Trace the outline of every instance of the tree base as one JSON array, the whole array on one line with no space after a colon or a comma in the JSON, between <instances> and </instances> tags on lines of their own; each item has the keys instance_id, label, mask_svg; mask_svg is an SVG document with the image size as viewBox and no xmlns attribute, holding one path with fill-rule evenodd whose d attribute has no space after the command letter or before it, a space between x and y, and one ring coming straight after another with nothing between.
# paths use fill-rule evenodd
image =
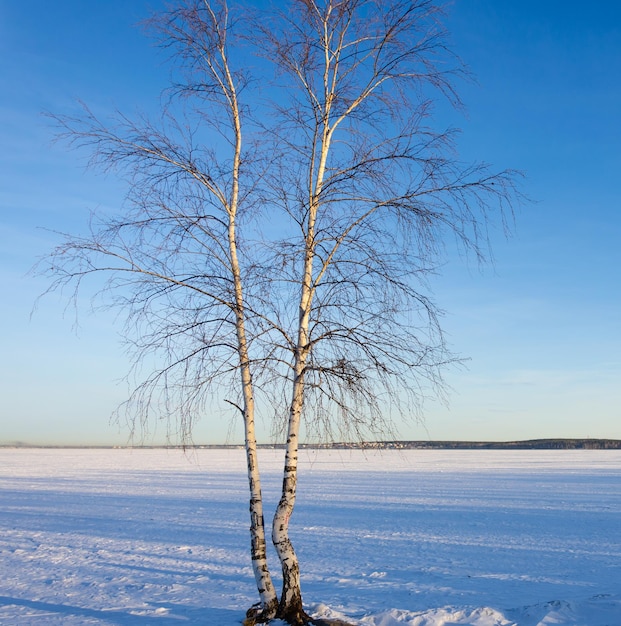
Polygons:
<instances>
[{"instance_id":1,"label":"tree base","mask_svg":"<svg viewBox=\"0 0 621 626\"><path fill-rule=\"evenodd\" d=\"M242 622L242 626L254 626L257 624L268 624L275 616L275 607L273 607L268 610L262 607L261 603L254 605L246 612L246 617Z\"/></svg>"},{"instance_id":2,"label":"tree base","mask_svg":"<svg viewBox=\"0 0 621 626\"><path fill-rule=\"evenodd\" d=\"M299 606L287 607L286 610L279 609L276 616L277 618L286 622L291 626L307 626L313 623L311 617L305 613L301 606L301 601Z\"/></svg>"},{"instance_id":3,"label":"tree base","mask_svg":"<svg viewBox=\"0 0 621 626\"><path fill-rule=\"evenodd\" d=\"M269 612L262 609L261 605L257 604L250 608L246 613L246 617L242 622L242 626L254 626L258 624L269 624L275 619L282 620L293 626L355 626L355 625L337 618L312 618L303 611L287 617L280 615L274 616L273 612Z\"/></svg>"}]
</instances>

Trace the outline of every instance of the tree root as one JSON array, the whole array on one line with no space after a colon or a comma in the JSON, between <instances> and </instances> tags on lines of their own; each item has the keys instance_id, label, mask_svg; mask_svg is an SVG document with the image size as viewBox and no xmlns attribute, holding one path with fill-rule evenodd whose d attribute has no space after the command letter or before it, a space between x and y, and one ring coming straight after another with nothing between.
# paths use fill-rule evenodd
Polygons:
<instances>
[{"instance_id":1,"label":"tree root","mask_svg":"<svg viewBox=\"0 0 621 626\"><path fill-rule=\"evenodd\" d=\"M246 613L246 618L242 622L242 626L254 626L257 624L268 624L274 617L274 611L265 611L260 603L252 606Z\"/></svg>"},{"instance_id":2,"label":"tree root","mask_svg":"<svg viewBox=\"0 0 621 626\"><path fill-rule=\"evenodd\" d=\"M254 626L258 624L268 624L274 619L283 619L289 623L290 621L282 617L274 618L273 614L270 614L262 609L261 605L257 604L252 606L246 613L246 617L242 622L242 626ZM305 613L301 621L296 621L296 626L355 626L355 625L337 618L312 618Z\"/></svg>"},{"instance_id":3,"label":"tree root","mask_svg":"<svg viewBox=\"0 0 621 626\"><path fill-rule=\"evenodd\" d=\"M288 607L288 611L283 611L281 606L275 617L284 621L292 626L308 626L313 624L312 618L301 608L301 601L299 607Z\"/></svg>"}]
</instances>

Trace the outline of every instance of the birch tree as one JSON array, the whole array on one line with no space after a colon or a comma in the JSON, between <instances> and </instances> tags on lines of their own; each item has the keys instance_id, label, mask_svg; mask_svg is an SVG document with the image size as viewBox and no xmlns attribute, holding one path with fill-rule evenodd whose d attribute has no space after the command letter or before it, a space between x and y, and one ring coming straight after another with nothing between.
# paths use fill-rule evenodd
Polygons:
<instances>
[{"instance_id":1,"label":"birch tree","mask_svg":"<svg viewBox=\"0 0 621 626\"><path fill-rule=\"evenodd\" d=\"M440 8L431 0L290 0L281 11L277 6L229 9L223 0L181 0L151 23L179 71L160 125L121 116L111 129L87 110L77 117L57 117L69 141L90 151L93 165L126 175L129 191L127 207L117 216L94 219L87 237L67 236L46 263L55 288L78 288L88 276L107 275L103 293L110 305L124 309L136 366L158 363L138 385L125 407L137 424L147 425L162 407L183 440L190 440L195 417L204 412L207 395L222 387L230 392L223 400L243 420L250 492L251 554L260 602L248 612L248 624L278 617L295 626L312 622L303 608L300 567L289 533L297 493L298 451L304 427L309 435L335 439L378 437L390 431L394 416L419 416L425 396L443 394L442 369L455 360L443 338L440 309L429 295L429 281L448 246L457 245L484 261L488 250L486 225L490 216L502 221L517 196L514 173L458 161L453 131L440 128L433 115L437 99L461 107L455 84L464 69L447 47ZM282 591L276 594L267 563L265 529L254 423L256 398L264 400L258 410L283 428L285 447L282 491L272 522L271 534L282 572Z\"/></svg>"},{"instance_id":2,"label":"birch tree","mask_svg":"<svg viewBox=\"0 0 621 626\"><path fill-rule=\"evenodd\" d=\"M172 99L159 125L118 115L114 125L105 125L84 106L81 116L55 118L66 140L91 154L90 165L115 171L127 179L129 190L126 210L117 217L94 216L87 237L67 236L45 262L45 270L54 278L50 289L79 288L89 276L102 274L108 276L103 293L109 305L124 309L127 315L127 337L132 347L136 369L146 362L160 363L136 388L125 407L135 428L148 427L149 419L168 417L184 445L190 441L195 418L204 412L206 393L218 385L231 389L234 397L224 399L241 414L244 427L250 501L251 559L261 603L254 612L266 620L275 614L278 601L267 564L263 504L257 455L254 388L250 351L259 316L246 299L246 287L252 284L250 268L241 261L239 225L249 211L253 181L241 160L252 162L251 149L243 146L243 108L238 95L247 83L244 72L231 66L228 50L235 45L226 2L191 0L151 20L150 25L162 44L171 51L180 74L171 91ZM173 107L181 99L191 105Z\"/></svg>"},{"instance_id":3,"label":"birch tree","mask_svg":"<svg viewBox=\"0 0 621 626\"><path fill-rule=\"evenodd\" d=\"M442 368L453 359L444 342L437 307L424 293L426 275L434 270L446 243L452 239L483 260L487 249L486 220L491 210L502 220L515 196L515 174L508 171L495 173L483 164L465 165L456 159L452 132L433 128L433 100L439 96L460 107L454 81L463 68L447 48L439 7L432 0L297 0L265 26L264 36L270 43L268 55L277 66L281 93L277 108L278 122L271 129L284 162L271 184L274 202L293 225L291 236L277 245L273 265L285 268L282 276L273 279L286 282L285 312L279 312L278 319L289 319L281 342L288 371L282 373L290 385L282 495L273 522L272 537L282 565L283 579L279 616L294 625L308 622L302 603L299 565L288 532L296 496L299 439L303 418L321 430L364 436L372 431L384 433L391 410L411 413L426 392L442 392Z\"/></svg>"}]
</instances>

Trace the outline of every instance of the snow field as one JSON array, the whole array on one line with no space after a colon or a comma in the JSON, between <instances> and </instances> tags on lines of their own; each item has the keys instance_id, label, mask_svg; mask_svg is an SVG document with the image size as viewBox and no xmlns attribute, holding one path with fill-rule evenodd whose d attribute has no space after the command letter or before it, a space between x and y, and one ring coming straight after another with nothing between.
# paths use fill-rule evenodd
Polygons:
<instances>
[{"instance_id":1,"label":"snow field","mask_svg":"<svg viewBox=\"0 0 621 626\"><path fill-rule=\"evenodd\" d=\"M339 617L364 626L437 626L456 623L477 626L539 626L555 624L579 626L621 626L621 451L309 451L301 452L299 496L290 531L302 566L304 599L314 614ZM199 450L186 455L176 450L110 450L0 449L0 625L109 624L124 626L189 624L237 625L257 597L248 554L247 486L243 450ZM260 450L266 517L270 519L279 494L282 451ZM272 573L277 577L277 559L270 553Z\"/></svg>"}]
</instances>

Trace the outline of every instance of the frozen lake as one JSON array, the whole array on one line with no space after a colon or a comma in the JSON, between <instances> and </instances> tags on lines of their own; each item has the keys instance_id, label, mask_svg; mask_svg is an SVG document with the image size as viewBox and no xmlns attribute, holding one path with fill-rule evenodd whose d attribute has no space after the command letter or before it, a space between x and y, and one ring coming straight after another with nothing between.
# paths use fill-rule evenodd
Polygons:
<instances>
[{"instance_id":1,"label":"frozen lake","mask_svg":"<svg viewBox=\"0 0 621 626\"><path fill-rule=\"evenodd\" d=\"M345 616L349 621L367 626L439 626L444 624L617 626L621 625L621 451L302 451L298 503L290 531L301 562L304 599L314 614ZM202 450L185 455L177 450L92 450L0 449L0 625L109 624L135 626L189 624L239 625L246 609L257 600L249 559L245 462L242 450ZM261 450L260 457L268 519L279 496L281 451ZM271 552L271 569L277 574L277 559Z\"/></svg>"}]
</instances>

